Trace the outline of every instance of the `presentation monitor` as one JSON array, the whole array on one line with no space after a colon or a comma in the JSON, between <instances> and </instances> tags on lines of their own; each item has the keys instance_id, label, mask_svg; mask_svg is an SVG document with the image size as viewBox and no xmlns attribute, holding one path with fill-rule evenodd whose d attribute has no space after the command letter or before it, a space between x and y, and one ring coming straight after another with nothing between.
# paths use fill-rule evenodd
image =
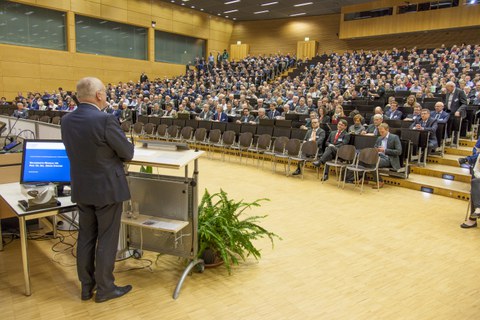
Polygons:
<instances>
[{"instance_id":1,"label":"presentation monitor","mask_svg":"<svg viewBox=\"0 0 480 320\"><path fill-rule=\"evenodd\" d=\"M64 144L61 140L25 140L23 147L23 154L20 183L23 184L40 184L53 183L65 185L70 183L70 164Z\"/></svg>"}]
</instances>

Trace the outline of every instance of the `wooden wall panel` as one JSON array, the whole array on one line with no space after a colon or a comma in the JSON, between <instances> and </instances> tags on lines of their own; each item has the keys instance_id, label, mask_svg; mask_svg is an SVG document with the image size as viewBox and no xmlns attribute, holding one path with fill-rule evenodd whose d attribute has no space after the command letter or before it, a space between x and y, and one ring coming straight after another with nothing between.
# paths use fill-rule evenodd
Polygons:
<instances>
[{"instance_id":1,"label":"wooden wall panel","mask_svg":"<svg viewBox=\"0 0 480 320\"><path fill-rule=\"evenodd\" d=\"M396 5L404 5L406 2L395 0L386 0L360 5L350 6L342 8L342 14L349 12L355 12L393 6L394 15L390 16L350 21L343 21L343 15L340 21L340 28L339 35L341 39L347 39L363 37L386 35L398 34L410 32L418 32L470 27L476 27L480 26L480 5L468 6L461 4L457 7L435 10L418 12L414 12L406 14L396 14L397 9Z\"/></svg>"},{"instance_id":2,"label":"wooden wall panel","mask_svg":"<svg viewBox=\"0 0 480 320\"><path fill-rule=\"evenodd\" d=\"M19 0L15 2L67 11L67 38L69 51L60 51L0 44L0 96L5 96L9 99L13 99L19 92L53 90L59 87L69 90L73 90L78 79L85 76L97 76L105 82L116 83L120 81L137 81L141 72L145 71L151 78L180 75L186 71L183 65L154 62L150 53L150 61L137 60L79 53L75 53L75 38L73 13L136 25L149 28L149 34L152 35L151 21L157 21L156 29L201 38L207 40L207 50L223 51L228 46L234 22L222 18L216 17L187 8L159 1L141 0Z\"/></svg>"}]
</instances>

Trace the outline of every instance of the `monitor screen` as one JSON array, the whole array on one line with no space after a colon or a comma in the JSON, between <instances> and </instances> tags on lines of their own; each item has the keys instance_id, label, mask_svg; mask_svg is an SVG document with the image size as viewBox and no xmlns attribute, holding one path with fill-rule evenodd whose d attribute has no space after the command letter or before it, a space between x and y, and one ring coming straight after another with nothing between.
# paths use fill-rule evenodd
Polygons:
<instances>
[{"instance_id":1,"label":"monitor screen","mask_svg":"<svg viewBox=\"0 0 480 320\"><path fill-rule=\"evenodd\" d=\"M23 184L48 183L70 183L70 164L64 144L61 140L25 140L23 148L23 157L20 182Z\"/></svg>"}]
</instances>

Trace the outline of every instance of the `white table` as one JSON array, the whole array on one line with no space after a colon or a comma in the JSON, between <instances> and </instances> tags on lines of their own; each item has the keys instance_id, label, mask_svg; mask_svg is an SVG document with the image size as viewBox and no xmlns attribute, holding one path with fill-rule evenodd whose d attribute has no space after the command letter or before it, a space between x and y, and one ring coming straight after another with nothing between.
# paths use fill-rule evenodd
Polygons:
<instances>
[{"instance_id":1,"label":"white table","mask_svg":"<svg viewBox=\"0 0 480 320\"><path fill-rule=\"evenodd\" d=\"M31 294L31 289L28 257L27 234L26 221L49 216L56 216L61 210L75 207L76 205L71 202L71 197L64 197L58 198L61 204L60 206L53 208L48 208L25 212L18 204L18 200L26 200L26 197L21 192L21 186L18 182L14 183L0 184L0 196L11 209L14 214L18 217L19 221L21 248L22 259L25 287L25 295L30 296ZM54 222L54 228L56 227Z\"/></svg>"}]
</instances>

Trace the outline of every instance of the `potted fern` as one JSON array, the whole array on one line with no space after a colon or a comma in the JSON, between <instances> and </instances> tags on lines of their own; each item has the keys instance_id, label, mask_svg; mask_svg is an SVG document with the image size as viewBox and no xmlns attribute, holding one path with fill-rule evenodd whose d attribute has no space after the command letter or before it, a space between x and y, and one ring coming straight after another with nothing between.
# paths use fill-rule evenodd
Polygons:
<instances>
[{"instance_id":1,"label":"potted fern","mask_svg":"<svg viewBox=\"0 0 480 320\"><path fill-rule=\"evenodd\" d=\"M238 265L240 260L244 260L251 255L258 260L261 256L260 250L255 247L252 241L265 237L269 237L273 248L274 238L282 239L277 235L264 229L258 223L267 216L245 216L244 212L248 209L261 206L260 202L269 200L267 199L258 199L252 202L238 201L229 198L226 192L221 189L219 193L210 194L206 189L198 209L198 233L199 245L198 256L204 260L207 265L215 262L212 258L216 257L222 261L230 275L232 265Z\"/></svg>"}]
</instances>

